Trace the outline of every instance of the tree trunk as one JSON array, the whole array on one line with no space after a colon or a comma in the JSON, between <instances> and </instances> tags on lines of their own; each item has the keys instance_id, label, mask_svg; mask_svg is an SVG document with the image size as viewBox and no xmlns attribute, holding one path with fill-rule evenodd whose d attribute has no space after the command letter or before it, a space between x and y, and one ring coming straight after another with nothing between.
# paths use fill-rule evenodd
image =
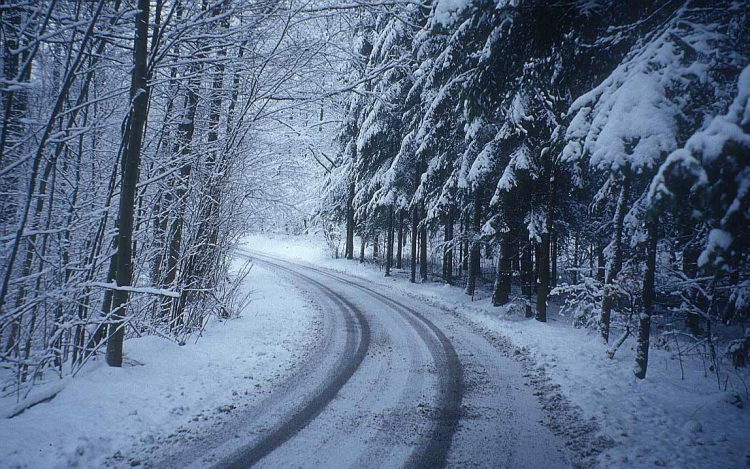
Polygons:
<instances>
[{"instance_id":1,"label":"tree trunk","mask_svg":"<svg viewBox=\"0 0 750 469\"><path fill-rule=\"evenodd\" d=\"M481 209L482 187L477 187L475 191L475 197L473 209L472 228L472 240L465 293L473 297L475 290L477 277L478 277L481 265L481 246L479 238L479 232L481 225L481 217L482 213Z\"/></svg>"},{"instance_id":2,"label":"tree trunk","mask_svg":"<svg viewBox=\"0 0 750 469\"><path fill-rule=\"evenodd\" d=\"M463 229L462 234L464 239L462 245L462 257L461 262L462 268L464 273L468 273L469 247L469 242L467 234L469 225L469 221L467 217L463 224Z\"/></svg>"},{"instance_id":3,"label":"tree trunk","mask_svg":"<svg viewBox=\"0 0 750 469\"><path fill-rule=\"evenodd\" d=\"M410 265L410 282L415 284L416 278L416 264L418 255L417 250L417 243L419 218L418 209L415 205L412 209L411 238Z\"/></svg>"},{"instance_id":4,"label":"tree trunk","mask_svg":"<svg viewBox=\"0 0 750 469\"><path fill-rule=\"evenodd\" d=\"M555 196L556 176L554 167L551 167L550 172L547 207L547 214L545 222L545 228L542 234L542 241L539 247L539 258L537 263L539 270L539 283L537 293L536 313L535 320L542 322L546 322L547 318L547 304L550 281L550 248L555 206Z\"/></svg>"},{"instance_id":5,"label":"tree trunk","mask_svg":"<svg viewBox=\"0 0 750 469\"><path fill-rule=\"evenodd\" d=\"M190 71L192 77L188 83L184 103L183 117L178 126L177 141L174 145L174 153L179 155L182 162L179 172L179 178L176 191L176 206L175 213L169 227L169 235L170 243L168 249L167 265L163 288L174 288L176 284L178 266L182 249L182 233L184 218L184 206L188 188L188 184L192 171L192 165L189 157L192 151L192 143L195 127L195 120L198 104L198 96L200 85L200 65L196 64ZM172 327L181 324L181 317L176 315L178 308L173 308L173 297L163 297L161 317L168 318Z\"/></svg>"},{"instance_id":6,"label":"tree trunk","mask_svg":"<svg viewBox=\"0 0 750 469\"><path fill-rule=\"evenodd\" d=\"M557 284L557 271L558 249L558 237L556 232L552 234L551 243L551 270L550 285L553 289Z\"/></svg>"},{"instance_id":7,"label":"tree trunk","mask_svg":"<svg viewBox=\"0 0 750 469\"><path fill-rule=\"evenodd\" d=\"M23 34L17 34L13 29L21 29L23 9L12 7L4 13L8 27L5 32L2 50L3 58L3 75L6 80L28 83L30 79L33 60L28 60L31 52L27 49ZM0 97L0 109L4 110L2 127L0 131L0 167L5 166L5 149L8 144L15 143L24 136L24 127L23 120L26 116L28 105L28 95L26 87L3 87ZM16 206L7 194L16 190L17 178L10 174L5 187L0 187L0 226L8 226L15 214ZM26 65L25 69L21 68L22 63Z\"/></svg>"},{"instance_id":8,"label":"tree trunk","mask_svg":"<svg viewBox=\"0 0 750 469\"><path fill-rule=\"evenodd\" d=\"M416 271L417 259L419 255L418 248L418 238L420 234L418 230L420 219L420 204L415 200L412 205L411 248L411 263L410 282L415 284L416 278ZM421 179L421 161L417 161L414 171L414 190L416 191L420 185Z\"/></svg>"},{"instance_id":9,"label":"tree trunk","mask_svg":"<svg viewBox=\"0 0 750 469\"><path fill-rule=\"evenodd\" d=\"M420 231L420 276L421 282L427 282L427 228L424 223ZM422 215L424 220L425 211L424 204L421 209Z\"/></svg>"},{"instance_id":10,"label":"tree trunk","mask_svg":"<svg viewBox=\"0 0 750 469\"><path fill-rule=\"evenodd\" d=\"M647 371L650 336L651 320L653 309L654 291L656 260L656 253L658 237L658 218L653 218L647 222L647 230L648 236L647 240L646 267L643 286L643 311L640 315L639 320L636 359L636 365L634 371L635 376L640 379L644 379Z\"/></svg>"},{"instance_id":11,"label":"tree trunk","mask_svg":"<svg viewBox=\"0 0 750 469\"><path fill-rule=\"evenodd\" d=\"M578 281L579 257L579 237L577 233L574 242L574 246L573 265L574 269L573 270L573 276L572 283L577 285Z\"/></svg>"},{"instance_id":12,"label":"tree trunk","mask_svg":"<svg viewBox=\"0 0 750 469\"><path fill-rule=\"evenodd\" d=\"M404 212L401 210L399 210L398 240L397 244L396 265L396 269L402 269L402 254L404 238Z\"/></svg>"},{"instance_id":13,"label":"tree trunk","mask_svg":"<svg viewBox=\"0 0 750 469\"><path fill-rule=\"evenodd\" d=\"M379 257L379 235L376 233L374 237L373 244L373 259L377 260Z\"/></svg>"},{"instance_id":14,"label":"tree trunk","mask_svg":"<svg viewBox=\"0 0 750 469\"><path fill-rule=\"evenodd\" d=\"M421 241L421 237L419 232L418 231L417 238L417 250L415 254L417 260L417 264L419 267L421 259L420 257Z\"/></svg>"},{"instance_id":15,"label":"tree trunk","mask_svg":"<svg viewBox=\"0 0 750 469\"><path fill-rule=\"evenodd\" d=\"M507 304L510 299L512 272L511 268L512 244L510 238L510 233L505 233L501 241L497 265L497 272L492 299L493 306L501 306Z\"/></svg>"},{"instance_id":16,"label":"tree trunk","mask_svg":"<svg viewBox=\"0 0 750 469\"><path fill-rule=\"evenodd\" d=\"M540 271L539 272L540 266L540 243L534 241L534 250L533 254L534 260L534 275L533 292L536 293L538 286Z\"/></svg>"},{"instance_id":17,"label":"tree trunk","mask_svg":"<svg viewBox=\"0 0 750 469\"><path fill-rule=\"evenodd\" d=\"M604 295L602 301L599 319L599 332L605 343L607 343L609 338L613 295L610 288L607 288L612 285L622 266L622 241L623 225L626 212L626 207L629 196L630 182L630 176L629 171L626 171L624 176L615 214L615 229L613 236L614 259L607 266L605 281Z\"/></svg>"},{"instance_id":18,"label":"tree trunk","mask_svg":"<svg viewBox=\"0 0 750 469\"><path fill-rule=\"evenodd\" d=\"M150 0L138 0L138 11L135 16L136 24L136 32L134 42L134 65L130 93L132 109L130 126L128 130L127 147L122 160L121 190L119 208L118 241L118 256L116 278L117 286L130 286L132 279L132 259L131 255L135 202L136 186L139 174L140 154L147 111L148 97L147 64L148 25ZM125 308L128 301L128 292L124 290L116 290L113 297L114 320L107 347L107 363L111 366L118 367L122 365Z\"/></svg>"},{"instance_id":19,"label":"tree trunk","mask_svg":"<svg viewBox=\"0 0 750 469\"><path fill-rule=\"evenodd\" d=\"M385 276L390 276L392 264L393 264L394 225L394 209L392 205L389 208L389 220L387 236L386 257L386 267Z\"/></svg>"},{"instance_id":20,"label":"tree trunk","mask_svg":"<svg viewBox=\"0 0 750 469\"><path fill-rule=\"evenodd\" d=\"M364 232L361 236L360 253L359 263L364 263L365 259L366 241L366 240Z\"/></svg>"},{"instance_id":21,"label":"tree trunk","mask_svg":"<svg viewBox=\"0 0 750 469\"><path fill-rule=\"evenodd\" d=\"M354 183L350 182L346 210L346 235L345 258L351 260L353 259L354 245L354 210L353 206L354 194Z\"/></svg>"},{"instance_id":22,"label":"tree trunk","mask_svg":"<svg viewBox=\"0 0 750 469\"><path fill-rule=\"evenodd\" d=\"M539 255L537 263L539 274L537 289L536 314L535 317L537 321L546 322L546 316L547 300L549 289L550 266L549 265L549 253L550 237L548 233L543 233L541 242L538 249Z\"/></svg>"},{"instance_id":23,"label":"tree trunk","mask_svg":"<svg viewBox=\"0 0 750 469\"><path fill-rule=\"evenodd\" d=\"M453 214L451 210L446 218L444 237L443 269L443 279L445 283L452 284L453 280Z\"/></svg>"},{"instance_id":24,"label":"tree trunk","mask_svg":"<svg viewBox=\"0 0 750 469\"><path fill-rule=\"evenodd\" d=\"M199 211L198 229L191 248L184 277L183 290L189 295L197 290L212 288L213 280L211 276L212 268L219 262L215 257L219 233L223 175L227 164L227 155L219 148L218 141L224 97L224 84L226 49L223 44L216 53L216 63L211 88L208 115L207 155L204 165L204 171L207 176L204 180L202 194L206 194L201 200ZM228 29L230 24L230 15L226 14L219 22L218 29L212 32L219 34ZM213 18L220 17L224 12L224 5L219 4L213 7ZM184 305L190 302L190 296L184 296L177 314L182 317Z\"/></svg>"},{"instance_id":25,"label":"tree trunk","mask_svg":"<svg viewBox=\"0 0 750 469\"><path fill-rule=\"evenodd\" d=\"M535 282L533 271L533 262L532 257L533 243L531 240L527 240L523 245L523 249L521 261L522 279L522 292L526 300L525 316L528 318L532 317L531 303L533 291L533 286Z\"/></svg>"}]
</instances>

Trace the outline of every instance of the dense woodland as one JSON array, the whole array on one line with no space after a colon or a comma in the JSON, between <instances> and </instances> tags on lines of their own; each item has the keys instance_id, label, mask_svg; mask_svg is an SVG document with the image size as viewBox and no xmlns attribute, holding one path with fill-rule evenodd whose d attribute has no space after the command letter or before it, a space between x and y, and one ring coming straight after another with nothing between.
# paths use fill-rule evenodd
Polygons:
<instances>
[{"instance_id":1,"label":"dense woodland","mask_svg":"<svg viewBox=\"0 0 750 469\"><path fill-rule=\"evenodd\" d=\"M748 260L750 216L750 29L748 2L467 1L437 2L429 8L407 4L361 24L358 46L360 65L351 72L353 81L375 69L382 72L377 79L363 82L351 98L338 139L340 152L328 182L322 217L344 225L344 257L365 259L365 245L373 243L373 255L384 257L386 276L395 268L409 268L411 282L429 280L429 266L436 256L443 270L433 274L446 283L463 282L467 295L474 295L478 280L492 283L492 304L517 306L527 316L546 322L551 296L563 303L577 325L594 328L611 345L611 357L630 334L638 335L636 377L646 377L650 343L667 347L675 336L689 341L688 350L704 352L712 369L719 369L722 354L728 354L737 366L744 364L750 345L747 322L750 317L750 264ZM730 324L732 341L717 347L715 329ZM354 234L364 239L355 254Z\"/></svg>"},{"instance_id":2,"label":"dense woodland","mask_svg":"<svg viewBox=\"0 0 750 469\"><path fill-rule=\"evenodd\" d=\"M105 353L109 365L122 365L124 337L158 334L185 343L190 335L199 334L209 316L225 316L239 310L236 287L243 277L227 275L235 241L251 227L266 224L283 215L284 207L269 208L295 190L294 174L304 170L285 142L275 141L292 121L296 136L319 128L303 120L312 101L318 115L328 69L341 60L321 50L347 40L344 18L300 12L301 7L277 1L175 1L163 0L31 1L11 0L0 5L3 74L0 151L0 254L2 265L2 289L0 293L0 363L3 395L16 392L20 398L37 381L74 374L87 362Z\"/></svg>"},{"instance_id":3,"label":"dense woodland","mask_svg":"<svg viewBox=\"0 0 750 469\"><path fill-rule=\"evenodd\" d=\"M726 353L739 367L750 351L750 61L750 10L746 1L466 0L303 2L272 0L11 0L0 3L0 35L3 65L0 149L0 393L21 395L40 379L74 374L88 361L105 355L110 366L122 365L124 337L158 334L184 343L204 327L209 316L227 316L237 309L239 276L228 274L236 243L249 230L263 228L300 209L287 203L311 175L324 174L319 202L312 219L335 249L342 242L347 259L384 258L386 276L394 269L409 269L411 281L439 280L464 284L468 296L484 285L492 286L492 304L517 306L524 315L545 321L549 302L556 297L578 325L595 329L616 350L630 334L638 336L637 378L646 377L649 346L666 346L677 335L705 354L717 369Z\"/></svg>"}]
</instances>

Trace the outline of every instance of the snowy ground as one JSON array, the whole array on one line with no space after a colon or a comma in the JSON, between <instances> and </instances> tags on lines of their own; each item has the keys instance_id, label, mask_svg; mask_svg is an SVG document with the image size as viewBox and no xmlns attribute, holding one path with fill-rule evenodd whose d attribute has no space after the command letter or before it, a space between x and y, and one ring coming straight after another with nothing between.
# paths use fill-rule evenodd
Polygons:
<instances>
[{"instance_id":1,"label":"snowy ground","mask_svg":"<svg viewBox=\"0 0 750 469\"><path fill-rule=\"evenodd\" d=\"M482 329L509 341L521 350L519 359L526 360L534 380L543 375L552 380L549 389L559 389L567 399L582 410L584 417L597 420L601 439L611 443L599 447L603 450L599 457L602 466L623 468L664 467L687 469L750 467L750 399L742 381L750 387L750 374L746 368L738 375L727 364L721 386L727 385L727 393L719 389L715 374L704 372L704 364L698 360L683 360L684 380L675 353L652 348L648 378L641 382L633 378L634 342L626 342L612 361L605 357L606 347L591 332L571 327L569 318L553 314L547 324L523 319L500 308L492 308L486 294L473 302L457 288L433 282L417 285L408 284L403 273L386 280L376 265L333 259L323 247L323 241L314 237L274 237L254 236L247 239L244 247L276 256L326 267L390 286L461 315Z\"/></svg>"},{"instance_id":2,"label":"snowy ground","mask_svg":"<svg viewBox=\"0 0 750 469\"><path fill-rule=\"evenodd\" d=\"M319 311L312 307L306 294L292 287L289 280L256 266L246 281L254 288L254 301L239 319L211 323L200 341L181 347L164 339L149 337L126 341L126 366L117 370L95 363L72 380L50 384L48 389L64 387L53 400L32 407L14 418L0 418L0 468L132 466L153 460L152 451L177 450L220 421L231 417L235 408L255 402L291 373L316 336ZM681 379L680 365L673 352L652 349L649 376L642 382L632 376L633 343L625 343L613 361L605 357L606 348L592 333L571 327L569 318L553 314L545 325L490 306L486 291L473 302L458 289L433 282L411 286L402 272L386 280L377 265L332 259L316 237L252 237L248 238L245 247L275 256L329 268L385 285L442 308L473 323L477 331L511 344L511 355L522 364L528 384L547 412L546 425L564 434L567 445L575 447L576 430L558 428L570 425L571 419L554 419L557 392L583 411L583 422L594 422L599 443L580 445L583 449L595 447L602 467L750 468L750 400L742 382L750 384L747 368L738 376L728 365L724 368L728 392L718 389L715 374L705 376L703 364L697 360L683 361L685 378ZM15 400L0 401L0 416L12 414Z\"/></svg>"},{"instance_id":3,"label":"snowy ground","mask_svg":"<svg viewBox=\"0 0 750 469\"><path fill-rule=\"evenodd\" d=\"M289 374L311 341L318 340L314 331L319 312L286 280L256 265L245 281L245 288L252 286L252 302L239 318L211 323L197 342L181 347L171 341L154 336L127 340L125 344L125 366L119 369L108 367L99 362L84 370L74 379L63 382L64 389L49 402L38 404L15 417L0 419L0 468L38 468L136 466L149 457L148 452L173 440L183 442L191 438L190 433L228 417L236 406L246 405ZM7 414L12 412L16 400L0 401L0 411ZM48 385L59 387L59 382Z\"/></svg>"}]
</instances>

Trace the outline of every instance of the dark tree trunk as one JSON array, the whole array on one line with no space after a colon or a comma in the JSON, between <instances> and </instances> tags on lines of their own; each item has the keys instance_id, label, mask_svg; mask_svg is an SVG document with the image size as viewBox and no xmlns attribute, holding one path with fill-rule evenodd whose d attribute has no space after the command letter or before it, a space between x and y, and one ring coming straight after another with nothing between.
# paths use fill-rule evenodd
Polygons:
<instances>
[{"instance_id":1,"label":"dark tree trunk","mask_svg":"<svg viewBox=\"0 0 750 469\"><path fill-rule=\"evenodd\" d=\"M548 233L543 233L541 242L538 250L539 256L537 262L537 266L539 274L537 289L536 314L535 319L541 322L546 322L547 299L549 290L550 265L549 258L549 253L550 237Z\"/></svg>"},{"instance_id":2,"label":"dark tree trunk","mask_svg":"<svg viewBox=\"0 0 750 469\"><path fill-rule=\"evenodd\" d=\"M523 243L523 249L521 261L522 279L522 292L526 300L526 307L525 316L528 318L532 317L531 301L533 292L533 288L535 281L533 271L533 262L532 257L533 243L530 239Z\"/></svg>"},{"instance_id":3,"label":"dark tree trunk","mask_svg":"<svg viewBox=\"0 0 750 469\"><path fill-rule=\"evenodd\" d=\"M558 237L556 232L552 234L551 243L551 270L550 285L553 289L557 284L557 271L558 249Z\"/></svg>"},{"instance_id":4,"label":"dark tree trunk","mask_svg":"<svg viewBox=\"0 0 750 469\"><path fill-rule=\"evenodd\" d=\"M350 260L353 259L354 245L354 210L353 206L354 194L354 183L352 182L349 186L346 211L346 235L345 254L345 258Z\"/></svg>"},{"instance_id":5,"label":"dark tree trunk","mask_svg":"<svg viewBox=\"0 0 750 469\"><path fill-rule=\"evenodd\" d=\"M393 206L389 206L389 220L387 236L386 257L386 267L385 276L390 276L392 266L393 262L394 226L394 211Z\"/></svg>"},{"instance_id":6,"label":"dark tree trunk","mask_svg":"<svg viewBox=\"0 0 750 469\"><path fill-rule=\"evenodd\" d=\"M415 255L417 259L417 264L419 267L421 260L420 254L421 250L421 233L418 232L417 239L417 251Z\"/></svg>"},{"instance_id":7,"label":"dark tree trunk","mask_svg":"<svg viewBox=\"0 0 750 469\"><path fill-rule=\"evenodd\" d=\"M366 239L364 233L361 236L360 252L359 261L360 263L364 263L365 259L366 241Z\"/></svg>"},{"instance_id":8,"label":"dark tree trunk","mask_svg":"<svg viewBox=\"0 0 750 469\"><path fill-rule=\"evenodd\" d=\"M421 282L427 282L427 228L424 223L420 231L420 278ZM423 220L425 217L425 211L424 206L421 209Z\"/></svg>"},{"instance_id":9,"label":"dark tree trunk","mask_svg":"<svg viewBox=\"0 0 750 469\"><path fill-rule=\"evenodd\" d=\"M385 253L385 276L387 277L391 275L391 268L393 265L393 232L394 228L393 223L394 221L393 208L392 204L388 209L388 235L386 240Z\"/></svg>"},{"instance_id":10,"label":"dark tree trunk","mask_svg":"<svg viewBox=\"0 0 750 469\"><path fill-rule=\"evenodd\" d=\"M465 253L464 252L464 244L463 240L459 240L458 244L459 246L459 254L458 265L459 277L463 275L464 270L463 266ZM462 235L465 236L465 232L462 232ZM459 227L463 229L463 226Z\"/></svg>"},{"instance_id":11,"label":"dark tree trunk","mask_svg":"<svg viewBox=\"0 0 750 469\"><path fill-rule=\"evenodd\" d=\"M376 233L373 240L373 259L377 260L379 257L379 235Z\"/></svg>"},{"instance_id":12,"label":"dark tree trunk","mask_svg":"<svg viewBox=\"0 0 750 469\"><path fill-rule=\"evenodd\" d=\"M195 128L195 118L197 110L200 81L199 64L191 69L193 78L189 80L184 101L183 120L178 124L177 141L174 145L174 153L179 155L183 161L179 171L179 178L176 191L176 201L177 207L169 228L169 237L170 241L167 254L167 267L163 287L173 289L176 285L178 266L182 249L182 236L184 217L184 205L188 188L188 184L192 171L192 165L189 158L192 151L192 140ZM161 316L168 318L172 327L181 324L181 317L176 315L177 308L173 308L173 297L163 297Z\"/></svg>"},{"instance_id":13,"label":"dark tree trunk","mask_svg":"<svg viewBox=\"0 0 750 469\"><path fill-rule=\"evenodd\" d=\"M624 220L626 212L626 207L629 196L630 182L630 174L626 170L617 204L615 215L615 229L613 236L614 259L607 265L604 294L602 301L599 320L599 332L605 343L608 342L610 332L611 312L613 299L613 295L608 287L612 285L622 266L622 237Z\"/></svg>"},{"instance_id":14,"label":"dark tree trunk","mask_svg":"<svg viewBox=\"0 0 750 469\"><path fill-rule=\"evenodd\" d=\"M411 266L410 278L410 282L415 283L416 281L416 271L417 259L419 255L418 250L418 238L420 234L418 230L420 219L420 214L419 210L421 204L414 202L412 208L411 245L410 262ZM421 177L421 162L418 161L414 170L414 186L415 192L420 185Z\"/></svg>"},{"instance_id":15,"label":"dark tree trunk","mask_svg":"<svg viewBox=\"0 0 750 469\"><path fill-rule=\"evenodd\" d=\"M119 208L118 241L118 255L116 279L118 286L130 286L132 279L132 261L131 252L134 217L136 186L138 178L141 148L148 101L147 64L148 25L150 0L138 0L138 11L135 16L136 24L136 32L134 42L134 64L130 94L132 106L130 126L128 130L127 147L122 160L121 190ZM113 297L114 319L107 347L107 363L111 366L118 367L122 365L125 308L128 301L128 292L124 290L116 290Z\"/></svg>"},{"instance_id":16,"label":"dark tree trunk","mask_svg":"<svg viewBox=\"0 0 750 469\"><path fill-rule=\"evenodd\" d=\"M6 80L28 83L30 79L33 60L29 60L30 52L26 46L23 34L16 34L15 29L21 30L23 9L16 8L12 7L4 13L0 13L0 17L5 16L9 26L3 36L2 46L3 62L3 75ZM26 116L28 105L28 94L25 87L13 87L5 86L0 94L0 106L3 122L0 131L0 167L5 167L7 162L4 157L6 147L11 146L24 136L24 127L23 120ZM8 186L0 187L0 225L5 226L12 221L15 212L16 206L8 195L11 191L15 191L19 179L11 173L5 181ZM3 2L4 7L10 3ZM20 68L25 64L25 69Z\"/></svg>"},{"instance_id":17,"label":"dark tree trunk","mask_svg":"<svg viewBox=\"0 0 750 469\"><path fill-rule=\"evenodd\" d=\"M463 237L462 250L462 256L461 263L464 275L468 275L469 255L469 241L468 237L469 225L469 220L467 216L463 224L463 229L462 233Z\"/></svg>"},{"instance_id":18,"label":"dark tree trunk","mask_svg":"<svg viewBox=\"0 0 750 469\"><path fill-rule=\"evenodd\" d=\"M537 293L536 313L535 320L542 322L546 322L547 318L547 304L550 281L550 248L555 206L555 196L556 176L554 168L551 166L550 173L547 206L547 216L545 222L545 228L542 234L542 241L539 247L539 257L538 261L539 275L539 283Z\"/></svg>"},{"instance_id":19,"label":"dark tree trunk","mask_svg":"<svg viewBox=\"0 0 750 469\"><path fill-rule=\"evenodd\" d=\"M443 279L445 283L452 284L453 280L453 214L452 211L446 217L444 237L443 269Z\"/></svg>"},{"instance_id":20,"label":"dark tree trunk","mask_svg":"<svg viewBox=\"0 0 750 469\"><path fill-rule=\"evenodd\" d=\"M658 237L658 219L655 218L647 221L647 230L648 236L647 240L646 263L646 267L643 286L643 311L640 315L639 320L636 359L636 365L634 371L635 376L640 379L644 379L647 373L649 346L650 339L651 317L653 310L654 291L656 260L656 253Z\"/></svg>"},{"instance_id":21,"label":"dark tree trunk","mask_svg":"<svg viewBox=\"0 0 750 469\"><path fill-rule=\"evenodd\" d=\"M533 292L536 293L538 286L539 278L540 272L539 274L540 264L540 243L534 241L534 250L533 254L534 260L534 277Z\"/></svg>"},{"instance_id":22,"label":"dark tree trunk","mask_svg":"<svg viewBox=\"0 0 750 469\"><path fill-rule=\"evenodd\" d=\"M404 238L404 223L405 219L403 210L399 210L398 240L397 244L396 265L396 269L402 269L402 254Z\"/></svg>"},{"instance_id":23,"label":"dark tree trunk","mask_svg":"<svg viewBox=\"0 0 750 469\"><path fill-rule=\"evenodd\" d=\"M475 198L473 207L472 228L472 240L465 293L473 297L475 290L477 277L479 276L481 256L481 246L479 238L479 231L481 226L482 206L481 208L482 191L481 187L477 187L475 191Z\"/></svg>"},{"instance_id":24,"label":"dark tree trunk","mask_svg":"<svg viewBox=\"0 0 750 469\"><path fill-rule=\"evenodd\" d=\"M533 285L534 281L532 255L533 244L530 240L524 242L522 247L521 268L522 290L522 294L530 297L533 292Z\"/></svg>"},{"instance_id":25,"label":"dark tree trunk","mask_svg":"<svg viewBox=\"0 0 750 469\"><path fill-rule=\"evenodd\" d=\"M401 270L401 255L403 250L404 244L404 212L400 210L398 212L398 240L396 243L396 268Z\"/></svg>"},{"instance_id":26,"label":"dark tree trunk","mask_svg":"<svg viewBox=\"0 0 750 469\"><path fill-rule=\"evenodd\" d=\"M573 276L572 283L577 285L578 280L579 258L579 237L577 233L576 235L574 243L573 268L574 266L573 272Z\"/></svg>"},{"instance_id":27,"label":"dark tree trunk","mask_svg":"<svg viewBox=\"0 0 750 469\"><path fill-rule=\"evenodd\" d=\"M411 236L410 266L410 282L415 284L416 278L417 247L418 228L419 220L418 209L416 206L412 208Z\"/></svg>"},{"instance_id":28,"label":"dark tree trunk","mask_svg":"<svg viewBox=\"0 0 750 469\"><path fill-rule=\"evenodd\" d=\"M505 233L501 241L497 265L497 273L492 300L493 306L501 306L506 304L510 301L512 270L511 262L512 250L512 244L509 233Z\"/></svg>"},{"instance_id":29,"label":"dark tree trunk","mask_svg":"<svg viewBox=\"0 0 750 469\"><path fill-rule=\"evenodd\" d=\"M19 54L15 52L19 49L19 42L15 29L19 29L22 21L22 9L18 8L10 8L4 15L8 25L7 32L4 34L2 51L3 55L3 75L6 80L14 80L18 78L19 66ZM16 136L20 133L19 116L15 109L16 107L14 100L16 93L14 89L9 87L4 87L0 96L0 103L2 104L3 116L3 123L0 135L0 164L3 164L5 147L9 135ZM0 220L6 221L5 215ZM6 208L5 203L2 208ZM13 215L9 213L6 215Z\"/></svg>"}]
</instances>

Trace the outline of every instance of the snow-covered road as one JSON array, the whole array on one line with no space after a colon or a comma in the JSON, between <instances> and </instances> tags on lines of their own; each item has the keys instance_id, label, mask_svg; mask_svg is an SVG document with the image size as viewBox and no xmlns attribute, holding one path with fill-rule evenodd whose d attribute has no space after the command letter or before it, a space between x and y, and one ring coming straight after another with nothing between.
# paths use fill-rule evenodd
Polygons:
<instances>
[{"instance_id":1,"label":"snow-covered road","mask_svg":"<svg viewBox=\"0 0 750 469\"><path fill-rule=\"evenodd\" d=\"M523 384L521 365L500 355L490 343L453 316L385 287L324 270L252 253L253 261L286 277L311 294L324 312L324 333L298 372L264 399L164 458L156 467L308 467L433 467L554 468L570 466L562 445L540 422L542 418L537 401Z\"/></svg>"}]
</instances>

